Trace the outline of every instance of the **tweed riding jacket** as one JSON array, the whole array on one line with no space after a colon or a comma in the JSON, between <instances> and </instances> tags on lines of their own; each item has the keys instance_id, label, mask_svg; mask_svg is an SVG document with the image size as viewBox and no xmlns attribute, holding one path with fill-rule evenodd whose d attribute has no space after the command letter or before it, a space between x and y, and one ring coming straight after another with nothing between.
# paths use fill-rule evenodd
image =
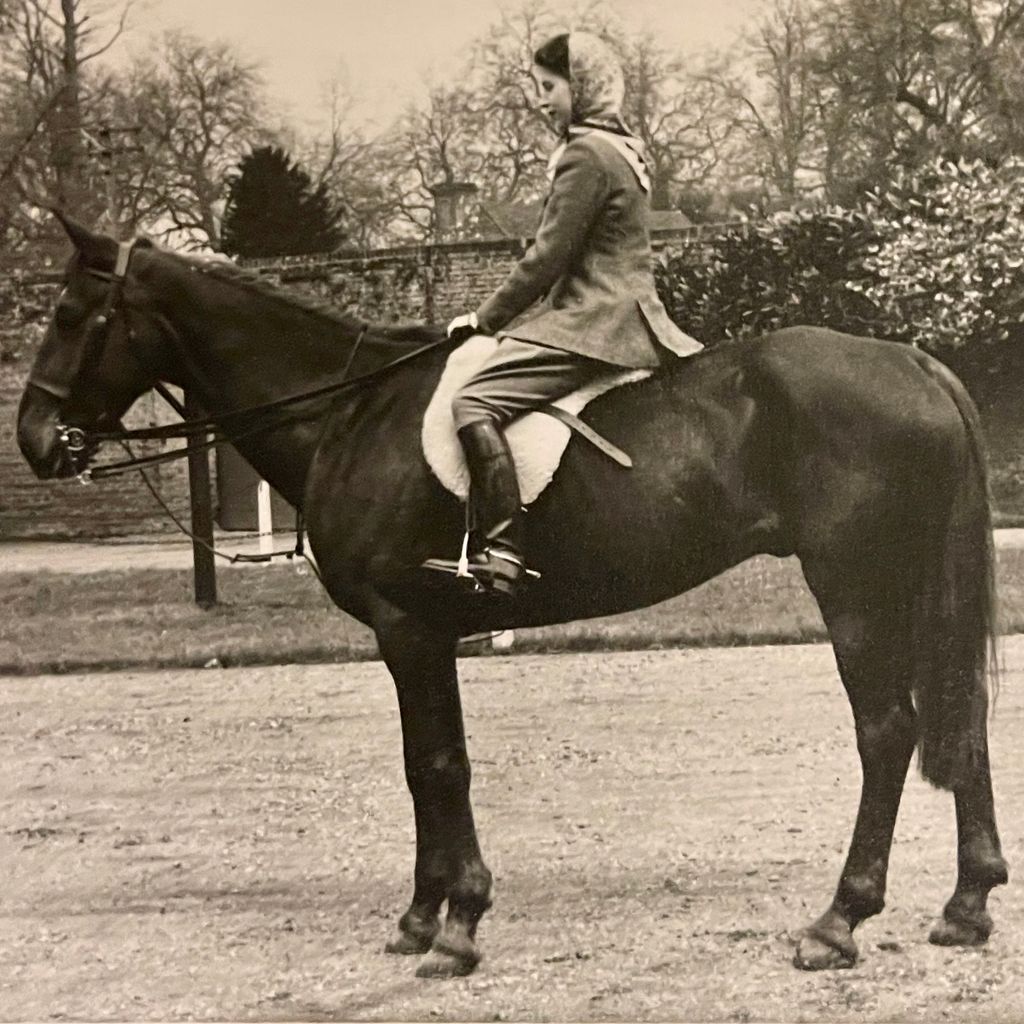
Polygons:
<instances>
[{"instance_id":1,"label":"tweed riding jacket","mask_svg":"<svg viewBox=\"0 0 1024 1024\"><path fill-rule=\"evenodd\" d=\"M703 347L673 324L656 293L651 266L651 254L647 225L648 196L633 165L603 131L573 132L558 159L535 241L497 291L476 310L481 329L575 353L624 367L653 367L660 363L656 342L682 357ZM544 300L535 314L508 328L510 323L540 298Z\"/></svg>"}]
</instances>

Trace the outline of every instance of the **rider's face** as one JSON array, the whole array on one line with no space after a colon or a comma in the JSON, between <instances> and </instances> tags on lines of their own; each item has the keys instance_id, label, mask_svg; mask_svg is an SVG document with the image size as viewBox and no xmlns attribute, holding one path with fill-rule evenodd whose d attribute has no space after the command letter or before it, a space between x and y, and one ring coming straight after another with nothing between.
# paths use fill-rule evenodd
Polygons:
<instances>
[{"instance_id":1,"label":"rider's face","mask_svg":"<svg viewBox=\"0 0 1024 1024\"><path fill-rule=\"evenodd\" d=\"M566 79L535 64L531 72L536 91L536 107L545 117L553 129L560 134L570 125L572 103L570 85Z\"/></svg>"}]
</instances>

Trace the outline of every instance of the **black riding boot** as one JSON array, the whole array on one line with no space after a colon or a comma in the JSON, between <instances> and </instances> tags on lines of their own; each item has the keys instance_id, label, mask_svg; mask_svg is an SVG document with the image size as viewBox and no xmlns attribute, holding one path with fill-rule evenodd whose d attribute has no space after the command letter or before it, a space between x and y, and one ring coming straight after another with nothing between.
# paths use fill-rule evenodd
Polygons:
<instances>
[{"instance_id":1,"label":"black riding boot","mask_svg":"<svg viewBox=\"0 0 1024 1024\"><path fill-rule=\"evenodd\" d=\"M471 423L457 432L464 451L470 475L469 515L470 527L470 556L471 570L481 583L506 596L513 596L525 569L522 553L521 500L514 461L503 433L493 422L485 420Z\"/></svg>"},{"instance_id":2,"label":"black riding boot","mask_svg":"<svg viewBox=\"0 0 1024 1024\"><path fill-rule=\"evenodd\" d=\"M485 420L471 423L458 431L470 474L470 489L468 513L469 540L468 563L458 567L456 574L465 577L468 572L479 588L498 596L513 597L526 571L522 554L519 487L514 462L502 431L494 423ZM456 569L455 564L431 558L424 566L451 572Z\"/></svg>"}]
</instances>

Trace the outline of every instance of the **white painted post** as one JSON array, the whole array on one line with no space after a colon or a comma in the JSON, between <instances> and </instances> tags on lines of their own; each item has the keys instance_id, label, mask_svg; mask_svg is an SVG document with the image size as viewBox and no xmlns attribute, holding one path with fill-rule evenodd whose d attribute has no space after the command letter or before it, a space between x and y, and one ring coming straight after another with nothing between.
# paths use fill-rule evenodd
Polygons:
<instances>
[{"instance_id":1,"label":"white painted post","mask_svg":"<svg viewBox=\"0 0 1024 1024\"><path fill-rule=\"evenodd\" d=\"M271 491L270 486L265 480L260 480L257 488L259 548L260 554L268 554L272 552L274 547L271 498Z\"/></svg>"},{"instance_id":2,"label":"white painted post","mask_svg":"<svg viewBox=\"0 0 1024 1024\"><path fill-rule=\"evenodd\" d=\"M502 651L509 650L513 647L515 639L514 631L510 629L496 634L491 638L492 649Z\"/></svg>"}]
</instances>

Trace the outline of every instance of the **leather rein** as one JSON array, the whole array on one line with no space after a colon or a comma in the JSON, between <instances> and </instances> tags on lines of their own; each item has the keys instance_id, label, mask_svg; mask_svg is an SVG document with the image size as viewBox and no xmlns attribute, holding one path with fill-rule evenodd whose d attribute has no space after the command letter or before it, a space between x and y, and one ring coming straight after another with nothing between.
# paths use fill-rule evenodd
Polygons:
<instances>
[{"instance_id":1,"label":"leather rein","mask_svg":"<svg viewBox=\"0 0 1024 1024\"><path fill-rule=\"evenodd\" d=\"M347 376L370 327L364 321L351 350L340 379L304 392L252 406L204 417L189 417L182 405L162 382L157 381L152 387L182 418L183 422L155 427L107 430L91 430L78 426L57 424L59 439L71 456L76 468L81 461L87 463L91 451L102 442L160 441L186 439L193 442L186 447L94 467L82 465L77 474L82 483L102 479L176 460L223 442L233 443L280 426L283 421L277 417L265 422L266 415L289 410L293 419L303 415L292 410L301 403L358 389L377 382L388 372L448 343L444 338L422 345L374 370L354 377ZM113 273L84 267L84 273L111 283L101 312L90 327L84 344L83 363L100 361L103 347L116 316L122 314L130 339L132 335L126 307L122 306L123 291L136 241L120 243ZM34 380L30 377L29 383L63 400L69 396L70 386ZM171 333L181 356L204 391L192 360Z\"/></svg>"}]
</instances>

